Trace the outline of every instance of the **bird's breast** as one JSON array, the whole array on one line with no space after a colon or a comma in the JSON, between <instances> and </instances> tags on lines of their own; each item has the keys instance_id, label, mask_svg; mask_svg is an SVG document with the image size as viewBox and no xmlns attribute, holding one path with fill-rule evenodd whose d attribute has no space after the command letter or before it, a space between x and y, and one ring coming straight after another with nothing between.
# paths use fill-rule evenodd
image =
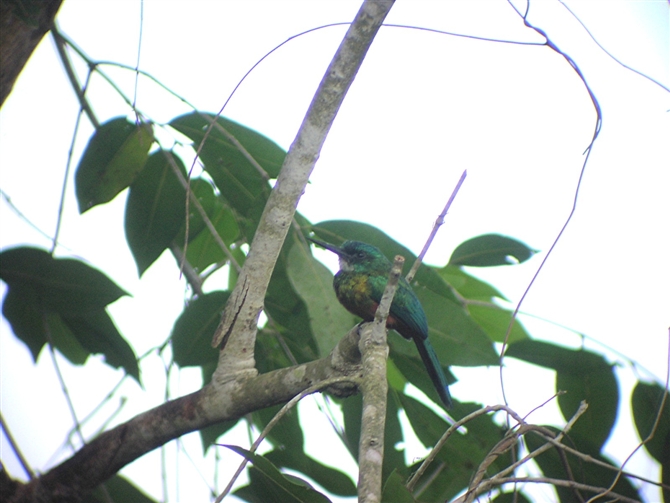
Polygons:
<instances>
[{"instance_id":1,"label":"bird's breast","mask_svg":"<svg viewBox=\"0 0 670 503\"><path fill-rule=\"evenodd\" d=\"M342 271L336 275L334 282L335 291L339 301L349 311L359 316L365 320L370 321L374 316L378 303L373 299L371 286L368 275L362 274L352 274L345 271Z\"/></svg>"}]
</instances>

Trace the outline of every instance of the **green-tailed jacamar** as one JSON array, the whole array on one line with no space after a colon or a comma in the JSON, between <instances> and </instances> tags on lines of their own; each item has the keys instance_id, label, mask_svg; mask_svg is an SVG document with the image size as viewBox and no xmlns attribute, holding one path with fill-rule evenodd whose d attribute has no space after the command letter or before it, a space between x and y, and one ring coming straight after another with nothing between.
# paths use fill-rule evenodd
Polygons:
<instances>
[{"instance_id":1,"label":"green-tailed jacamar","mask_svg":"<svg viewBox=\"0 0 670 503\"><path fill-rule=\"evenodd\" d=\"M309 239L318 245L337 254L339 258L340 271L334 277L334 287L338 300L349 311L367 321L372 321L387 283L392 264L377 247L357 241L346 241L339 247L317 240ZM446 407L451 407L452 402L445 376L436 354L428 339L428 326L425 313L420 302L404 277L400 277L387 321L387 327L394 329L406 339L412 339L415 343L422 360L440 398Z\"/></svg>"}]
</instances>

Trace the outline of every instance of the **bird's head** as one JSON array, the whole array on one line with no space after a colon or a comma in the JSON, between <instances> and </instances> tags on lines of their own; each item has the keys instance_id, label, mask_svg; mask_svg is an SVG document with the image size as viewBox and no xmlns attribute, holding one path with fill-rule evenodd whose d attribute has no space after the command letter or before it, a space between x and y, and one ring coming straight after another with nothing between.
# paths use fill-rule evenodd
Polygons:
<instances>
[{"instance_id":1,"label":"bird's head","mask_svg":"<svg viewBox=\"0 0 670 503\"><path fill-rule=\"evenodd\" d=\"M381 251L377 247L358 241L346 241L339 247L317 240L309 238L312 242L338 255L339 261L340 269L344 271L379 271L388 272L391 266L391 264Z\"/></svg>"}]
</instances>

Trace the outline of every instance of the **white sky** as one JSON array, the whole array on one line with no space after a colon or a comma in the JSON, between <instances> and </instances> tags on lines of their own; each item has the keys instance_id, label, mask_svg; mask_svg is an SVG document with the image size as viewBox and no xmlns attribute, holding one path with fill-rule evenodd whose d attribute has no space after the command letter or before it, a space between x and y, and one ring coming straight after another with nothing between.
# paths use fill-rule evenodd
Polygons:
<instances>
[{"instance_id":1,"label":"white sky","mask_svg":"<svg viewBox=\"0 0 670 503\"><path fill-rule=\"evenodd\" d=\"M491 231L515 237L543 252L524 265L472 271L517 302L569 214L586 148L593 132L595 114L582 83L561 57L544 47L501 44L391 27L381 29L335 123L298 210L313 222L332 219L355 219L375 225L418 253L463 168L469 175L426 260L442 266L457 243ZM601 350L599 343L609 346L622 383L622 415L629 416L630 393L635 378L664 380L668 365L668 327L670 323L669 148L669 92L620 66L601 51L559 2L532 2L530 18L578 63L602 106L603 127L586 169L574 218L525 300L521 310L578 330L592 339L585 346ZM359 6L359 1L145 1L140 66L204 111L218 111L240 78L265 53L292 35L325 24L352 20ZM0 113L0 187L31 222L50 235L54 231L62 181L78 106L58 60L50 37L37 50ZM109 308L118 326L139 356L165 340L182 305L185 291L172 258L166 254L139 280L122 230L125 194L78 217L72 182L68 187L59 255L82 257L132 294ZM333 26L293 40L262 63L245 81L223 115L258 130L288 149L325 69L347 28ZM47 470L72 423L48 354L42 353L37 367L3 320L0 333L1 411L34 468ZM572 2L568 4L604 46L623 62L670 87L670 26L667 2ZM134 65L137 60L140 2L66 0L58 18L62 30L94 59ZM504 0L438 2L398 0L386 22L509 40L538 41ZM73 369L59 358L80 418L89 413L121 376L99 363ZM505 384L511 407L524 414L553 394L553 375L509 361ZM165 373L160 359L151 356L142 367L146 393L127 382L120 393L130 399L114 422L123 420L164 401ZM501 402L498 370L452 368L460 380L452 389L455 397L489 404ZM165 122L189 109L157 87L141 79L136 100L141 111L157 122ZM50 244L1 200L1 248L29 243L48 248ZM186 458L176 461L168 448L169 473L180 472L167 485L173 502L180 490L207 500L207 486ZM159 454L154 452L123 471L155 497L161 497ZM95 78L89 98L100 121L129 112L101 78ZM581 339L545 323L523 318L532 336L576 347ZM606 450L620 461L637 445L626 418ZM197 388L198 372L186 371L172 377L175 396ZM658 478L640 453L628 464L628 470ZM129 72L107 69L130 96L135 77ZM2 460L13 475L23 475L2 437ZM555 405L530 416L535 422L559 422ZM85 120L75 145L76 161L93 130ZM201 452L196 434L183 438L192 458ZM211 483L211 462L194 461ZM329 428L324 421L315 428L319 435ZM117 406L108 405L97 425ZM640 364L633 372L625 358ZM650 502L659 494L649 489Z\"/></svg>"}]
</instances>

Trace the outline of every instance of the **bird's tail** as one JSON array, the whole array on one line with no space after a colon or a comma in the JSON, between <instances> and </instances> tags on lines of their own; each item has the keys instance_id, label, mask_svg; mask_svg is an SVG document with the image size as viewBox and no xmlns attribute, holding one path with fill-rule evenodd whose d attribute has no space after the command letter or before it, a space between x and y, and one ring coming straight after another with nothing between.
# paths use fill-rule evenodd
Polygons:
<instances>
[{"instance_id":1,"label":"bird's tail","mask_svg":"<svg viewBox=\"0 0 670 503\"><path fill-rule=\"evenodd\" d=\"M416 346L426 369L442 402L447 408L451 408L452 404L452 399L449 390L447 381L437 356L433 348L428 339L415 339Z\"/></svg>"}]
</instances>

